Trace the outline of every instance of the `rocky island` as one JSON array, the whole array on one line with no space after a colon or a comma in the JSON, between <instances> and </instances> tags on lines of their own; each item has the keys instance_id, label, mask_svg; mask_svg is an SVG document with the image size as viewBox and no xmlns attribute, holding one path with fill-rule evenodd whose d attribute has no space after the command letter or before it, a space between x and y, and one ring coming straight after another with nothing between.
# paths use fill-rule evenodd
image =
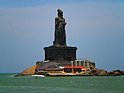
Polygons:
<instances>
[{"instance_id":1,"label":"rocky island","mask_svg":"<svg viewBox=\"0 0 124 93\"><path fill-rule=\"evenodd\" d=\"M59 9L56 11L58 12L58 16L55 19L55 27L54 38L53 45L46 47L44 47L45 54L45 58L44 61L39 61L35 63L37 64L25 70L21 73L15 76L20 76L37 75L54 76L111 76L117 76L124 75L124 71L116 70L112 70L114 71L109 72L103 69L100 69L96 68L95 63L96 62L92 62L89 58L85 58L82 60L78 60L76 57L76 53L77 47L67 46L66 41L66 32L65 27L67 24L64 17L63 16L63 11Z\"/></svg>"}]
</instances>

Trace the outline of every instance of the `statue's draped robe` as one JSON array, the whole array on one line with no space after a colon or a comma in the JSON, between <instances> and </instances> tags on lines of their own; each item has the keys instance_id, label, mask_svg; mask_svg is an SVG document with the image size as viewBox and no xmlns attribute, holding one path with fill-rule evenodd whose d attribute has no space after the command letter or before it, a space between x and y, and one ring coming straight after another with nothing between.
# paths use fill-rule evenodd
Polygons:
<instances>
[{"instance_id":1,"label":"statue's draped robe","mask_svg":"<svg viewBox=\"0 0 124 93\"><path fill-rule=\"evenodd\" d=\"M64 18L56 17L55 20L55 36L54 45L57 46L66 46L66 39L65 26L66 25L65 20Z\"/></svg>"}]
</instances>

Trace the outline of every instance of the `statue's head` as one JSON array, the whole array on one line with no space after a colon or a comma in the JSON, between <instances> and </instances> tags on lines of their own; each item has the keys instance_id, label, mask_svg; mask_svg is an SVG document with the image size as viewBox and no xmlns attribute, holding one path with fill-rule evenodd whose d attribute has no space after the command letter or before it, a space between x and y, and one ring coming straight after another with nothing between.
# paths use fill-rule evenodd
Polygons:
<instances>
[{"instance_id":1,"label":"statue's head","mask_svg":"<svg viewBox=\"0 0 124 93\"><path fill-rule=\"evenodd\" d=\"M63 17L63 11L59 9L56 11L58 11L58 15L59 17Z\"/></svg>"},{"instance_id":2,"label":"statue's head","mask_svg":"<svg viewBox=\"0 0 124 93\"><path fill-rule=\"evenodd\" d=\"M59 9L58 10L57 9L58 13L63 13L63 11Z\"/></svg>"}]
</instances>

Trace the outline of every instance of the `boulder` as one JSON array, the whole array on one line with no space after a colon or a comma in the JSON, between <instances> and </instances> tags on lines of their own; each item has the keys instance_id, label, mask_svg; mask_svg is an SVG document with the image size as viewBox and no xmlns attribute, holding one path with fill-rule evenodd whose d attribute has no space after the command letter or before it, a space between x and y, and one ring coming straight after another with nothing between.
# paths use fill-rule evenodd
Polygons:
<instances>
[{"instance_id":1,"label":"boulder","mask_svg":"<svg viewBox=\"0 0 124 93\"><path fill-rule=\"evenodd\" d=\"M16 75L15 76L15 77L20 76L25 76L34 75L35 74L35 70L37 66L38 65L33 65L35 66L32 66L28 68L22 72Z\"/></svg>"},{"instance_id":2,"label":"boulder","mask_svg":"<svg viewBox=\"0 0 124 93\"><path fill-rule=\"evenodd\" d=\"M107 76L108 74L108 72L102 69L100 69L99 72L99 76Z\"/></svg>"},{"instance_id":3,"label":"boulder","mask_svg":"<svg viewBox=\"0 0 124 93\"><path fill-rule=\"evenodd\" d=\"M102 69L94 69L91 71L91 75L96 76L108 76L108 72L106 70Z\"/></svg>"},{"instance_id":4,"label":"boulder","mask_svg":"<svg viewBox=\"0 0 124 93\"><path fill-rule=\"evenodd\" d=\"M120 76L124 75L124 71L116 70L112 70L114 71L109 72L109 75L114 76Z\"/></svg>"}]
</instances>

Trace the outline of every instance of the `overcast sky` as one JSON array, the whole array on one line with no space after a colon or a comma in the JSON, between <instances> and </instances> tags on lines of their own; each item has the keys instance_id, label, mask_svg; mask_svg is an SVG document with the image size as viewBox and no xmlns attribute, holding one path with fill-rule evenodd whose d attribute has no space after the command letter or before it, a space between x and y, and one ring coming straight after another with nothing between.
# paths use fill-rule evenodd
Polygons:
<instances>
[{"instance_id":1,"label":"overcast sky","mask_svg":"<svg viewBox=\"0 0 124 93\"><path fill-rule=\"evenodd\" d=\"M124 70L124 0L51 0L0 0L0 72L3 73L16 72L20 72L29 67L35 65L36 61L44 60L44 52L43 47L51 46L54 39L54 20L57 15L57 11L58 7L64 11L64 18L66 19L67 25L66 24L67 44L69 46L75 46L78 48L77 53L77 59L81 59L85 58L90 57L90 59L96 63L96 68L101 68L107 70L112 70L117 69Z\"/></svg>"}]
</instances>

